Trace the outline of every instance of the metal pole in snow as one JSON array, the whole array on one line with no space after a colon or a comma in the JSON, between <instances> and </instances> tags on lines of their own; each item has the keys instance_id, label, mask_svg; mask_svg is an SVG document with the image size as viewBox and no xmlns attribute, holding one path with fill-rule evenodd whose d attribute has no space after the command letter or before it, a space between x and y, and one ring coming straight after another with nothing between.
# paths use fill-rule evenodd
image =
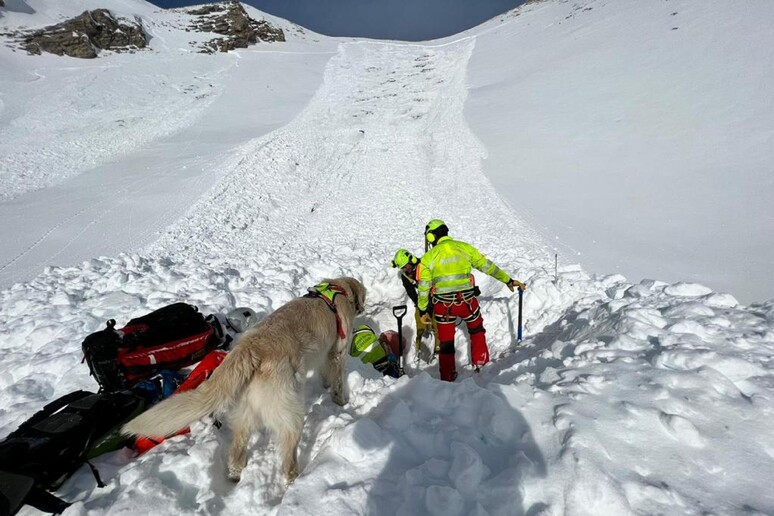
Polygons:
<instances>
[{"instance_id":1,"label":"metal pole in snow","mask_svg":"<svg viewBox=\"0 0 774 516\"><path fill-rule=\"evenodd\" d=\"M518 287L519 297L518 318L517 337L517 341L520 342L522 341L522 313L523 289Z\"/></svg>"}]
</instances>

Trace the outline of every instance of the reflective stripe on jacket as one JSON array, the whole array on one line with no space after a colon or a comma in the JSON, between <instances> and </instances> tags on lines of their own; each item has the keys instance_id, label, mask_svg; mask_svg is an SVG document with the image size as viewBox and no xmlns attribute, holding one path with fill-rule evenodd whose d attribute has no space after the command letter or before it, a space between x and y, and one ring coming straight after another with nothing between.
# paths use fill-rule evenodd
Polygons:
<instances>
[{"instance_id":1,"label":"reflective stripe on jacket","mask_svg":"<svg viewBox=\"0 0 774 516\"><path fill-rule=\"evenodd\" d=\"M431 291L438 294L463 291L474 287L471 275L472 267L505 283L510 282L510 276L489 260L470 244L461 241L457 241L446 236L439 239L438 243L423 256L419 265L418 280L418 302L417 307L423 312L428 310L429 300Z\"/></svg>"}]
</instances>

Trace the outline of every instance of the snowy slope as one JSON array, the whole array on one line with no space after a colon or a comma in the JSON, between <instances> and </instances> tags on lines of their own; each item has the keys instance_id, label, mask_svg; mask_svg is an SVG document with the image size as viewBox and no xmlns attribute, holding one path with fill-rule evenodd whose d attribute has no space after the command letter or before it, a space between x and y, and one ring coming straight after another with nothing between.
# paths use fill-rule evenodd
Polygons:
<instances>
[{"instance_id":1,"label":"snowy slope","mask_svg":"<svg viewBox=\"0 0 774 516\"><path fill-rule=\"evenodd\" d=\"M472 129L489 150L484 171L516 211L528 217L568 260L581 262L590 272L618 272L633 280L655 277L669 281L693 280L733 294L746 303L774 298L774 212L769 208L774 185L771 167L774 138L774 53L774 34L762 20L774 18L774 3L759 0L736 5L712 1L589 1L577 2L545 2L529 5L479 29L470 68L471 94L465 110Z\"/></svg>"},{"instance_id":2,"label":"snowy slope","mask_svg":"<svg viewBox=\"0 0 774 516\"><path fill-rule=\"evenodd\" d=\"M286 30L288 43L264 44L217 57L200 54L190 42L210 39L212 35L185 31L192 19L181 11L163 11L145 2L116 2L115 14L140 17L150 37L149 49L132 54L107 54L92 61L47 55L31 57L21 51L0 53L4 73L0 78L0 200L0 217L7 222L0 229L0 286L31 279L47 264L75 264L92 257L133 250L157 238L160 229L181 215L225 173L223 164L235 159L241 144L287 123L313 95L326 62L335 50L334 45L306 40L316 35L270 17L265 18ZM7 27L45 25L61 20L52 15L10 13L0 21ZM92 0L68 5L68 15L106 4ZM31 6L50 14L50 2L30 2ZM258 20L263 14L248 8ZM271 73L254 73L267 68Z\"/></svg>"},{"instance_id":3,"label":"snowy slope","mask_svg":"<svg viewBox=\"0 0 774 516\"><path fill-rule=\"evenodd\" d=\"M38 140L40 149L61 148L62 173L35 192L10 193L0 207L7 215L30 210L3 229L3 246L27 250L3 269L24 265L28 279L0 290L0 436L4 436L48 401L76 388L95 388L81 360L80 341L111 317L124 321L173 301L188 300L207 313L246 305L265 315L325 277L349 274L361 278L369 290L363 322L383 330L396 327L389 308L406 300L390 260L397 246L421 252L421 229L429 217L444 217L455 236L475 244L500 266L530 285L525 297L525 342L515 343L518 300L499 283L477 274L493 362L476 375L468 369L465 332L457 332L458 382L439 383L436 365L416 364L413 349L406 358L409 375L395 382L351 359L347 378L352 400L344 409L333 404L314 379L307 384L308 413L300 448L302 475L285 491L276 465L276 447L265 433L254 438L251 458L239 485L226 481L224 459L231 431L203 422L138 459L123 450L94 461L109 487L96 489L90 471L81 470L57 492L75 504L66 514L492 514L764 514L773 512L774 440L766 425L774 411L774 301L752 306L693 282L628 281L621 275L592 276L576 265L563 264L554 278L552 246L512 210L488 179L492 135L476 132L469 89L486 40L521 23L541 23L549 3L457 38L424 44L329 39L305 33L281 48L258 46L224 55L194 56L170 43L146 53L99 58L96 65L68 59L29 58L2 48L0 59L15 64L17 76L2 75L4 111L29 128L45 110L34 111L15 82L37 68L55 92L67 83L56 67L77 67L73 80L91 80L91 67L112 63L103 80L130 93L131 68L181 84L197 70L219 93L167 135L156 135L94 168L77 162L80 150L52 133ZM161 89L146 98L148 118L170 102L196 109L182 88ZM122 184L133 173L125 204L76 196L99 193L109 179ZM177 13L150 13L148 22L166 28L165 42L187 38L172 28ZM94 90L78 107L99 120L103 90ZM497 119L498 105L480 106L484 120ZM80 210L101 210L104 215L76 219ZM123 244L104 242L112 227ZM149 209L162 206L149 220L138 220ZM64 261L62 248L73 250L73 261ZM404 334L413 341L412 324L406 323ZM58 200L65 215L50 213ZM37 263L53 264L36 276ZM178 178L198 178L192 187Z\"/></svg>"}]
</instances>

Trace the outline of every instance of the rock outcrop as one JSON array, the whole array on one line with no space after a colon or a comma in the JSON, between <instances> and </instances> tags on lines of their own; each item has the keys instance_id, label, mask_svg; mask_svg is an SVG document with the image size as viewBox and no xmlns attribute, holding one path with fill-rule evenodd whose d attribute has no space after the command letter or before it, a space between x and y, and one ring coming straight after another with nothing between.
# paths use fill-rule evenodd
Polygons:
<instances>
[{"instance_id":1,"label":"rock outcrop","mask_svg":"<svg viewBox=\"0 0 774 516\"><path fill-rule=\"evenodd\" d=\"M211 32L224 36L207 41L200 50L205 53L226 52L238 48L244 48L259 41L270 42L285 41L284 32L263 20L257 21L249 17L243 6L237 0L215 4L206 5L199 8L186 10L187 13L198 17L191 28L202 32Z\"/></svg>"},{"instance_id":2,"label":"rock outcrop","mask_svg":"<svg viewBox=\"0 0 774 516\"><path fill-rule=\"evenodd\" d=\"M86 11L80 15L64 22L25 34L20 34L22 47L32 54L40 54L44 52L81 58L95 58L100 50L131 51L146 47L147 37L140 23L136 21L118 20L105 8L91 11Z\"/></svg>"},{"instance_id":3,"label":"rock outcrop","mask_svg":"<svg viewBox=\"0 0 774 516\"><path fill-rule=\"evenodd\" d=\"M35 30L0 34L11 38L14 46L21 47L31 54L39 54L43 52L80 58L96 58L101 50L122 51L133 51L147 47L148 38L139 19L132 20L120 19L105 8L84 12L76 17L58 24ZM214 34L220 36L205 42L190 42L204 53L226 52L261 42L285 42L284 31L263 20L258 21L250 18L242 4L235 0L230 0L187 9L173 10L183 15L176 29ZM1 7L5 0L0 0Z\"/></svg>"}]
</instances>

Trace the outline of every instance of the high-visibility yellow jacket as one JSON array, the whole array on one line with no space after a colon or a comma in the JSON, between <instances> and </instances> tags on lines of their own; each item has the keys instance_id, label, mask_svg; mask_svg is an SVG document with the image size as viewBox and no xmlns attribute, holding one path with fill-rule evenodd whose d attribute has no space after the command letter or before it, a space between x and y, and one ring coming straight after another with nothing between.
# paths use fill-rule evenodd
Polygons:
<instances>
[{"instance_id":1,"label":"high-visibility yellow jacket","mask_svg":"<svg viewBox=\"0 0 774 516\"><path fill-rule=\"evenodd\" d=\"M470 289L474 287L471 271L474 268L505 283L510 281L510 276L489 260L470 244L444 236L438 240L438 243L423 256L419 265L418 276L418 307L420 311L427 312L431 291L436 294L446 294Z\"/></svg>"},{"instance_id":2,"label":"high-visibility yellow jacket","mask_svg":"<svg viewBox=\"0 0 774 516\"><path fill-rule=\"evenodd\" d=\"M364 363L376 365L385 361L387 354L382 344L373 330L368 325L360 325L354 332L349 354L353 357L358 358Z\"/></svg>"}]
</instances>

